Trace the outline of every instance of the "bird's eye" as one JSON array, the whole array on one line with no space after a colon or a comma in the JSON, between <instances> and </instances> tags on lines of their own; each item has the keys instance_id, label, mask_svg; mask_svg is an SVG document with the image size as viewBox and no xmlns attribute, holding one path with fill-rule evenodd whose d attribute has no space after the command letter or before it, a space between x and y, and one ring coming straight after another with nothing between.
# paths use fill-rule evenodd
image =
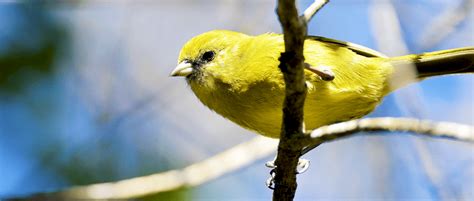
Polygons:
<instances>
[{"instance_id":1,"label":"bird's eye","mask_svg":"<svg viewBox=\"0 0 474 201\"><path fill-rule=\"evenodd\" d=\"M201 56L202 61L209 62L213 60L215 55L215 52L213 51L206 51L202 56L202 58Z\"/></svg>"}]
</instances>

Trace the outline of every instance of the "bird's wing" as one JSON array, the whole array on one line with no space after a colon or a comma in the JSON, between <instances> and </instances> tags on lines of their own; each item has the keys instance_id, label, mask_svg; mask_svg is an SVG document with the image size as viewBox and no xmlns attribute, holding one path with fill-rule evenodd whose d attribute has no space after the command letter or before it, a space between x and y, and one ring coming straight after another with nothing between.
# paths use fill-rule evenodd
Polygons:
<instances>
[{"instance_id":1,"label":"bird's wing","mask_svg":"<svg viewBox=\"0 0 474 201\"><path fill-rule=\"evenodd\" d=\"M387 56L381 53L361 45L356 44L348 42L327 38L319 36L308 36L307 39L319 41L327 43L331 43L339 46L347 48L351 50L357 54L368 57L378 57L387 58Z\"/></svg>"}]
</instances>

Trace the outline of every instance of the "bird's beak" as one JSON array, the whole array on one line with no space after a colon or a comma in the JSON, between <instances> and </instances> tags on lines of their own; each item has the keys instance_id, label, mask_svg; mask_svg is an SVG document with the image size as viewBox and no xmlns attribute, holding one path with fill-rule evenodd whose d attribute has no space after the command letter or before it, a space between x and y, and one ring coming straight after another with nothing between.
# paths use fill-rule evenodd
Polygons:
<instances>
[{"instance_id":1,"label":"bird's beak","mask_svg":"<svg viewBox=\"0 0 474 201\"><path fill-rule=\"evenodd\" d=\"M182 76L184 77L192 73L193 70L192 65L192 64L185 61L179 63L175 69L171 72L170 76Z\"/></svg>"}]
</instances>

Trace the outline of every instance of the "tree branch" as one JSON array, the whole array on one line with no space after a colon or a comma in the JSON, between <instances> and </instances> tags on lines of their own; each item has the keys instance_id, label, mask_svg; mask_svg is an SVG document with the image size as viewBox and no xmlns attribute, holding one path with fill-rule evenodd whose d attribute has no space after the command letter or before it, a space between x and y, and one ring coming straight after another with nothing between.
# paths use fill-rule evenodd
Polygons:
<instances>
[{"instance_id":1,"label":"tree branch","mask_svg":"<svg viewBox=\"0 0 474 201\"><path fill-rule=\"evenodd\" d=\"M275 161L276 168L274 169L276 174L273 182L275 186L273 196L273 200L293 200L296 190L297 185L296 180L296 168L301 152L302 147L298 146L294 143L299 137L303 136L303 108L306 95L306 88L304 74L304 59L303 50L304 44L307 34L307 25L308 21L323 5L327 3L327 0L316 0L300 18L294 0L278 0L277 14L283 30L285 46L285 52L281 54L279 67L283 74L285 85L285 97L283 105L283 116L280 139L277 157Z\"/></svg>"},{"instance_id":2,"label":"tree branch","mask_svg":"<svg viewBox=\"0 0 474 201\"><path fill-rule=\"evenodd\" d=\"M197 186L223 175L239 169L254 162L270 155L275 149L278 141L260 136L251 140L240 144L210 158L181 169L172 170L147 176L139 177L112 182L73 187L57 192L34 195L22 198L14 198L17 200L39 200L102 199L125 199L141 197L148 195L189 187ZM347 121L326 126L314 130L295 140L298 147L311 146L339 139L358 135L362 131L368 131L374 134L381 134L374 131L404 131L431 137L439 137L469 142L474 143L474 129L472 126L448 122L434 122L408 118L398 118L382 117ZM305 148L306 152L310 150Z\"/></svg>"}]
</instances>

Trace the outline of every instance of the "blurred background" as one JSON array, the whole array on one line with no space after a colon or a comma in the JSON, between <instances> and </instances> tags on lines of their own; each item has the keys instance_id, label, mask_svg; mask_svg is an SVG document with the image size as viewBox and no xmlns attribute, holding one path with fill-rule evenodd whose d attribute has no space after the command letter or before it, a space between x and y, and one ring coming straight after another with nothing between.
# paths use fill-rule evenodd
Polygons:
<instances>
[{"instance_id":1,"label":"blurred background","mask_svg":"<svg viewBox=\"0 0 474 201\"><path fill-rule=\"evenodd\" d=\"M172 78L167 75L175 67L180 47L193 36L214 29L228 29L251 34L282 31L275 15L276 0L70 0L30 1L0 0L0 198L50 191L72 186L119 180L180 168L195 163L252 138L254 134L239 127L212 112L200 103L181 78ZM299 183L296 200L474 200L474 147L468 143L403 135L359 136L322 145L305 156L313 162L308 172L298 176ZM309 33L365 45L390 55L398 55L474 45L474 9L472 0L339 0L331 2L319 12L309 25ZM429 79L390 95L371 116L407 116L474 125L473 75L465 75ZM192 189L184 189L145 198L171 200L270 200L272 193L264 184L269 171L263 164L274 157L269 155L265 160L257 161L252 165ZM303 0L298 3L302 10L313 1Z\"/></svg>"}]
</instances>

